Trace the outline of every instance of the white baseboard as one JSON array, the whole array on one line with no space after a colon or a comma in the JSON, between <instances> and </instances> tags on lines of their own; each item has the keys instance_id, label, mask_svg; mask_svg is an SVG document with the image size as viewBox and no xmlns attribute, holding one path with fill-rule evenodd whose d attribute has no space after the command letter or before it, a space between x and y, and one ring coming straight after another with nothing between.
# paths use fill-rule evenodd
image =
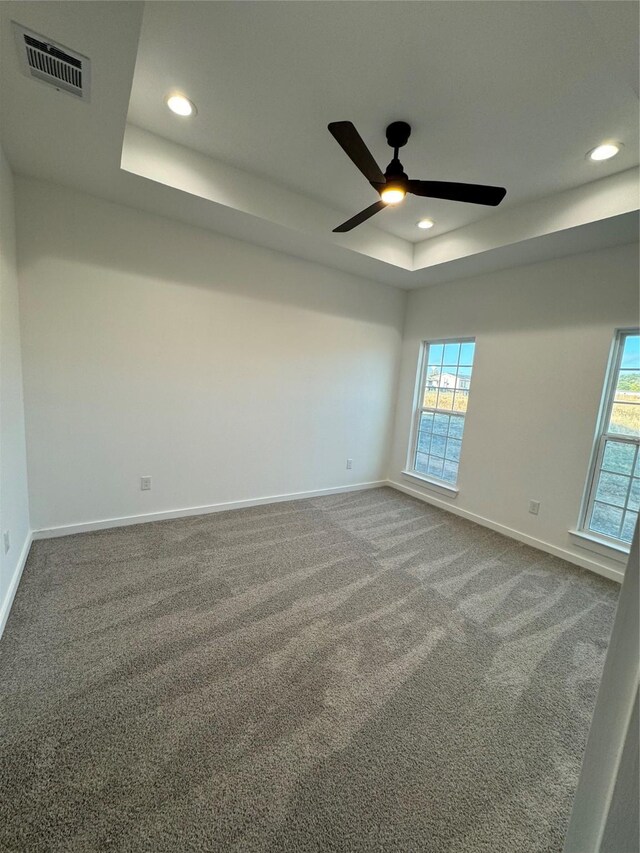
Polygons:
<instances>
[{"instance_id":1,"label":"white baseboard","mask_svg":"<svg viewBox=\"0 0 640 853\"><path fill-rule=\"evenodd\" d=\"M33 538L31 530L27 536L21 552L4 600L0 606L0 638L1 640L8 618L29 553Z\"/></svg>"},{"instance_id":2,"label":"white baseboard","mask_svg":"<svg viewBox=\"0 0 640 853\"><path fill-rule=\"evenodd\" d=\"M603 565L593 560L575 554L571 552L476 514L433 496L424 493L401 483L389 479L386 485L404 493L457 515L542 551L565 560L609 579L622 583L624 572Z\"/></svg>"},{"instance_id":3,"label":"white baseboard","mask_svg":"<svg viewBox=\"0 0 640 853\"><path fill-rule=\"evenodd\" d=\"M130 516L111 518L34 530L32 535L34 540L45 539L130 525L212 513L285 501L303 499L370 489L388 485L387 481L374 481L317 490L226 502L211 505L191 507Z\"/></svg>"}]
</instances>

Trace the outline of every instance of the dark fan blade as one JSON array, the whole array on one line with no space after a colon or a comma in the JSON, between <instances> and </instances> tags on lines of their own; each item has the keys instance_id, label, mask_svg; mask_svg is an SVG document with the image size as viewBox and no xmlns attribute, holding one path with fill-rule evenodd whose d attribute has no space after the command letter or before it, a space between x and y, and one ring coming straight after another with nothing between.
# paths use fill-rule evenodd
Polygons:
<instances>
[{"instance_id":1,"label":"dark fan blade","mask_svg":"<svg viewBox=\"0 0 640 853\"><path fill-rule=\"evenodd\" d=\"M380 200L354 216L334 229L333 232L343 233L351 230L368 219L375 214L387 206L385 202Z\"/></svg>"},{"instance_id":2,"label":"dark fan blade","mask_svg":"<svg viewBox=\"0 0 640 853\"><path fill-rule=\"evenodd\" d=\"M328 129L343 149L347 155L362 173L370 182L385 183L385 177L353 124L348 121L330 122Z\"/></svg>"},{"instance_id":3,"label":"dark fan blade","mask_svg":"<svg viewBox=\"0 0 640 853\"><path fill-rule=\"evenodd\" d=\"M451 182L425 181L409 180L407 188L408 192L419 196L437 198L493 206L497 206L502 201L506 194L506 189L501 187Z\"/></svg>"}]
</instances>

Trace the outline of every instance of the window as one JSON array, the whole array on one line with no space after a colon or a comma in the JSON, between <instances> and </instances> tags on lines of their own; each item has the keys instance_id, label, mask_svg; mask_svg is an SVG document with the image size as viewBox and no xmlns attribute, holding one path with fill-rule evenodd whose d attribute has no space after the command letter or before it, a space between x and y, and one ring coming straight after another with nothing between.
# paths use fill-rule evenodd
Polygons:
<instances>
[{"instance_id":1,"label":"window","mask_svg":"<svg viewBox=\"0 0 640 853\"><path fill-rule=\"evenodd\" d=\"M442 481L446 484L455 485L457 481L459 461L472 373L475 345L473 338L464 340L424 342L419 377L418 396L408 468L410 472L420 476Z\"/></svg>"},{"instance_id":2,"label":"window","mask_svg":"<svg viewBox=\"0 0 640 853\"><path fill-rule=\"evenodd\" d=\"M617 542L630 543L638 516L640 501L640 330L618 332L616 339L602 409L602 415L592 468L588 479L584 514L581 526L584 531Z\"/></svg>"}]
</instances>

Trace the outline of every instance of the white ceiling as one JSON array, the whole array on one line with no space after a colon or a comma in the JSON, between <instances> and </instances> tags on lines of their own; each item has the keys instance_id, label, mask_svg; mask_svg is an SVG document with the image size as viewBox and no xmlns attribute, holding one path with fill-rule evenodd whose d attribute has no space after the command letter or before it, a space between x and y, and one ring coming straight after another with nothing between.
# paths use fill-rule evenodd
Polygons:
<instances>
[{"instance_id":1,"label":"white ceiling","mask_svg":"<svg viewBox=\"0 0 640 853\"><path fill-rule=\"evenodd\" d=\"M377 200L376 194L325 129L330 121L352 119L383 169L393 156L383 133L387 124L400 118L412 124L412 137L400 156L410 177L501 185L509 190L503 206L513 206L623 170L638 163L637 95L630 82L634 71L613 60L618 50L634 57L638 15L636 3L609 4L607 39L588 12L589 3L489 2L238 2L194 3L166 2L146 4L129 111L130 122L219 160L341 209L346 218ZM414 197L376 216L375 226L412 242L449 231L495 213L487 207ZM198 116L189 122L168 114L162 96L174 86L183 89L198 106ZM624 152L613 160L596 166L583 155L609 136L626 141ZM427 235L415 227L420 216L434 217L437 226Z\"/></svg>"},{"instance_id":2,"label":"white ceiling","mask_svg":"<svg viewBox=\"0 0 640 853\"><path fill-rule=\"evenodd\" d=\"M638 122L638 5L631 2L402 2L119 2L3 2L0 6L2 143L15 171L70 185L110 199L265 245L403 287L421 286L475 268L489 269L561 253L575 250L634 239L637 204ZM329 121L352 119L383 168L391 155L383 134L388 121L409 120L414 133L400 157L411 177L506 185L509 195L498 209L413 198L347 235L333 235L330 229L377 198L325 128ZM84 104L20 74L9 24L13 19L92 58L92 102ZM183 89L199 106L195 120L181 120L167 111L162 98L170 88ZM622 140L626 146L616 159L596 165L584 159L586 151L608 137ZM437 225L424 233L414 226L420 216L433 216Z\"/></svg>"}]
</instances>

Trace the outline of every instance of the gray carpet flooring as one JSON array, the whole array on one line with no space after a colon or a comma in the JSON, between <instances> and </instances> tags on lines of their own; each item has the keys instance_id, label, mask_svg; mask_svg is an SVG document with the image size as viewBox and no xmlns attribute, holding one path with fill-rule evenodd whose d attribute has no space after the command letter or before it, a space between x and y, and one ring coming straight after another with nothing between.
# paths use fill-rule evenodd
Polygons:
<instances>
[{"instance_id":1,"label":"gray carpet flooring","mask_svg":"<svg viewBox=\"0 0 640 853\"><path fill-rule=\"evenodd\" d=\"M457 853L560 853L615 609L617 585L390 489L385 488L34 542L0 649L0 848L4 851L233 851Z\"/></svg>"}]
</instances>

